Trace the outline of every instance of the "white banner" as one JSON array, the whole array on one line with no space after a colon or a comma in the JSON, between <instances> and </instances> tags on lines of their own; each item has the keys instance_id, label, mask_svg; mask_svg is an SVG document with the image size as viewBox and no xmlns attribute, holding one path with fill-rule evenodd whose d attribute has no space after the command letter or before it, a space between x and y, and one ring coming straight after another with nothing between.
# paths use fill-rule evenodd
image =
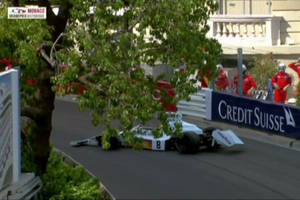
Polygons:
<instances>
[{"instance_id":1,"label":"white banner","mask_svg":"<svg viewBox=\"0 0 300 200\"><path fill-rule=\"evenodd\" d=\"M0 73L0 191L6 186L19 180L21 171L20 144L20 124L19 83L19 76L17 70L13 69L5 72Z\"/></svg>"},{"instance_id":2,"label":"white banner","mask_svg":"<svg viewBox=\"0 0 300 200\"><path fill-rule=\"evenodd\" d=\"M46 7L8 7L8 19L46 19Z\"/></svg>"}]
</instances>

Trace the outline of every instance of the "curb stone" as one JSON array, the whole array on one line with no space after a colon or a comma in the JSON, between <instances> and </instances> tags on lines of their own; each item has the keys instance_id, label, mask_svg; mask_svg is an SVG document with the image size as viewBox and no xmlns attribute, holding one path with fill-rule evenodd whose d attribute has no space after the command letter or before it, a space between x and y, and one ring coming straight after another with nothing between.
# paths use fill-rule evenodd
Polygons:
<instances>
[{"instance_id":1,"label":"curb stone","mask_svg":"<svg viewBox=\"0 0 300 200\"><path fill-rule=\"evenodd\" d=\"M86 170L86 171L91 177L96 178L97 178L94 174L87 169L83 167L80 163L75 160L70 156L67 154L56 148L54 148L54 151L59 154L62 158L63 162L64 162L71 166L72 167L80 166ZM116 200L116 199L112 194L107 188L105 185L104 186L100 180L100 188L104 191L103 198L103 199L108 200Z\"/></svg>"},{"instance_id":2,"label":"curb stone","mask_svg":"<svg viewBox=\"0 0 300 200\"><path fill-rule=\"evenodd\" d=\"M233 125L228 123L216 121L212 121L205 119L191 116L183 115L184 119L189 122L197 124L204 128L210 126L219 128L224 129L230 129L234 131L238 136L254 140L261 142L270 144L275 145L286 148L291 150L300 151L300 140L275 134L273 133L264 132L244 127L240 126Z\"/></svg>"},{"instance_id":3,"label":"curb stone","mask_svg":"<svg viewBox=\"0 0 300 200\"><path fill-rule=\"evenodd\" d=\"M68 102L76 103L76 99L77 95L68 94L70 95L60 96L59 96L54 97L58 100L60 100Z\"/></svg>"}]
</instances>

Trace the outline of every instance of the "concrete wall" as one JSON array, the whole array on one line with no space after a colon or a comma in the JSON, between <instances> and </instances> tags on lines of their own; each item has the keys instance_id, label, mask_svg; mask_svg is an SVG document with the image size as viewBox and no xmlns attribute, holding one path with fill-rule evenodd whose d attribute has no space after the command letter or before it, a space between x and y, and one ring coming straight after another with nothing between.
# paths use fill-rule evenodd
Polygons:
<instances>
[{"instance_id":1,"label":"concrete wall","mask_svg":"<svg viewBox=\"0 0 300 200\"><path fill-rule=\"evenodd\" d=\"M281 22L281 40L283 44L300 44L300 1L298 0L273 0L272 3L272 14L283 17L283 19Z\"/></svg>"},{"instance_id":2,"label":"concrete wall","mask_svg":"<svg viewBox=\"0 0 300 200\"><path fill-rule=\"evenodd\" d=\"M281 32L281 45L300 45L300 0L271 0L271 14L277 16L282 16L280 28ZM252 15L263 14L269 14L269 3L268 5L269 0L219 0L221 3L220 14L235 15L242 14L249 15L254 14ZM245 1L245 7L243 6Z\"/></svg>"},{"instance_id":3,"label":"concrete wall","mask_svg":"<svg viewBox=\"0 0 300 200\"><path fill-rule=\"evenodd\" d=\"M220 3L221 3L220 8L221 6L221 14L238 14L236 15L244 14L248 15L253 14L268 14L269 10L268 1L270 0L221 0ZM245 8L244 6L245 4Z\"/></svg>"}]
</instances>

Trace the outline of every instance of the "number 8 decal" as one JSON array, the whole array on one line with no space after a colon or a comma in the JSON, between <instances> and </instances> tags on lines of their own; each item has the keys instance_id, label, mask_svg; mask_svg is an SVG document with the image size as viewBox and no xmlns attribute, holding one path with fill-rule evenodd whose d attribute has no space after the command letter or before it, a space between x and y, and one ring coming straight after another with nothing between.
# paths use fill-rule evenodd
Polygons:
<instances>
[{"instance_id":1,"label":"number 8 decal","mask_svg":"<svg viewBox=\"0 0 300 200\"><path fill-rule=\"evenodd\" d=\"M162 142L158 141L156 143L156 148L159 149L161 148L161 143Z\"/></svg>"}]
</instances>

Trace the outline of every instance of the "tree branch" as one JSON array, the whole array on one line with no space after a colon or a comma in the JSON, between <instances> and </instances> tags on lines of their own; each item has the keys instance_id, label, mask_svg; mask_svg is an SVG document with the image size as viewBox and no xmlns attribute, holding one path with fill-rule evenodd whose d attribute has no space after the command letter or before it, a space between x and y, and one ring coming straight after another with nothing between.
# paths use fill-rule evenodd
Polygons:
<instances>
[{"instance_id":1,"label":"tree branch","mask_svg":"<svg viewBox=\"0 0 300 200\"><path fill-rule=\"evenodd\" d=\"M111 1L109 0L97 0L98 5L99 4Z\"/></svg>"},{"instance_id":2,"label":"tree branch","mask_svg":"<svg viewBox=\"0 0 300 200\"><path fill-rule=\"evenodd\" d=\"M131 32L135 26L139 23L144 16L145 14L145 10L142 11L142 12L137 18L134 23L130 26L129 25L128 31Z\"/></svg>"},{"instance_id":3,"label":"tree branch","mask_svg":"<svg viewBox=\"0 0 300 200\"><path fill-rule=\"evenodd\" d=\"M43 57L51 67L54 68L58 65L57 64L56 60L54 60L51 56L47 56L49 55L47 54L45 48L49 46L45 44L43 44L38 48L38 52L39 50L41 57L42 55L42 59Z\"/></svg>"},{"instance_id":4,"label":"tree branch","mask_svg":"<svg viewBox=\"0 0 300 200\"><path fill-rule=\"evenodd\" d=\"M38 107L31 107L27 106L27 107L22 106L21 111L21 116L25 116L35 121L36 120L41 117L43 112L41 111L43 110L36 108Z\"/></svg>"},{"instance_id":5,"label":"tree branch","mask_svg":"<svg viewBox=\"0 0 300 200\"><path fill-rule=\"evenodd\" d=\"M53 59L53 51L55 48L55 47L57 44L60 38L65 35L63 32L62 32L55 41L51 48L50 55L50 59L54 60Z\"/></svg>"},{"instance_id":6,"label":"tree branch","mask_svg":"<svg viewBox=\"0 0 300 200\"><path fill-rule=\"evenodd\" d=\"M90 87L94 88L98 90L102 96L105 96L105 91L98 85L91 82L87 80L87 77L93 74L95 72L91 72L82 76L80 76L78 80L85 85L89 86Z\"/></svg>"}]
</instances>

